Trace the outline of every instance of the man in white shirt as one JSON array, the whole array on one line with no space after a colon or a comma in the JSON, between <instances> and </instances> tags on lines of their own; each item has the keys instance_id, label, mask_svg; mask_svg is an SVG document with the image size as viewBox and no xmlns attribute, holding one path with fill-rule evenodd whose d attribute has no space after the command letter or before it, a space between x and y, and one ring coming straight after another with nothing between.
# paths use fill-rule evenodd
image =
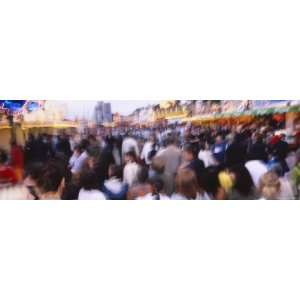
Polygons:
<instances>
[{"instance_id":1,"label":"man in white shirt","mask_svg":"<svg viewBox=\"0 0 300 300\"><path fill-rule=\"evenodd\" d=\"M150 165L151 163L151 159L149 159L149 155L152 150L158 150L155 146L155 137L152 135L150 135L149 140L145 143L141 153L141 159L144 160L147 165Z\"/></svg>"}]
</instances>

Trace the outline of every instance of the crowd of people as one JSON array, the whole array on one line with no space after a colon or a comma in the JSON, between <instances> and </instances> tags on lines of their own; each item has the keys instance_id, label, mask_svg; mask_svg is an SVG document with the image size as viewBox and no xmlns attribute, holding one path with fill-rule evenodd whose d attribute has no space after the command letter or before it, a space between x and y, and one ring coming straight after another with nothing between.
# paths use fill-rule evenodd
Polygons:
<instances>
[{"instance_id":1,"label":"crowd of people","mask_svg":"<svg viewBox=\"0 0 300 300\"><path fill-rule=\"evenodd\" d=\"M11 153L0 152L0 199L25 199L98 200L232 200L244 199L251 200L285 199L291 200L300 198L300 145L296 143L291 146L286 140L286 135L276 133L277 128L270 125L262 126L254 123L249 125L205 126L185 126L173 125L157 128L122 128L104 129L96 135L69 136L65 134L54 136L42 134L37 137L30 135L24 148L12 143Z\"/></svg>"}]
</instances>

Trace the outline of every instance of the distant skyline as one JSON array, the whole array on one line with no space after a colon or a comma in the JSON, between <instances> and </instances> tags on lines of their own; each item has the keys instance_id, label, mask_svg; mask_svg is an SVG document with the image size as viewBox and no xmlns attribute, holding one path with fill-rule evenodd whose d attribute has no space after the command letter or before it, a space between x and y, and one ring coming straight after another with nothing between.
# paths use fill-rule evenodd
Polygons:
<instances>
[{"instance_id":1,"label":"distant skyline","mask_svg":"<svg viewBox=\"0 0 300 300\"><path fill-rule=\"evenodd\" d=\"M160 101L155 100L151 101L142 101L136 100L130 101L120 101L122 100L111 101L99 100L100 101L91 100L82 100L78 101L60 101L65 105L67 109L67 118L73 118L77 117L81 118L84 117L89 119L93 117L94 109L97 103L97 102L102 101L111 103L113 113L117 112L123 115L127 115L131 113L136 109L147 105L158 104Z\"/></svg>"}]
</instances>

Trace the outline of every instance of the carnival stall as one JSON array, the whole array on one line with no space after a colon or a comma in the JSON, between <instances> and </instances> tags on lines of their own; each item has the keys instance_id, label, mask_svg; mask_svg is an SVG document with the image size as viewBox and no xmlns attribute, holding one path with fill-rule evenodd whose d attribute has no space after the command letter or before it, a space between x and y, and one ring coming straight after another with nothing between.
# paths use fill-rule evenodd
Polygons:
<instances>
[{"instance_id":1,"label":"carnival stall","mask_svg":"<svg viewBox=\"0 0 300 300\"><path fill-rule=\"evenodd\" d=\"M11 141L14 140L20 145L24 145L26 140L30 134L37 135L41 133L45 133L54 135L57 134L63 130L68 133L75 132L78 126L77 122L66 120L65 121L63 111L59 110L57 104L51 104L44 100L31 101L27 100L0 100L0 148L7 150L9 150Z\"/></svg>"}]
</instances>

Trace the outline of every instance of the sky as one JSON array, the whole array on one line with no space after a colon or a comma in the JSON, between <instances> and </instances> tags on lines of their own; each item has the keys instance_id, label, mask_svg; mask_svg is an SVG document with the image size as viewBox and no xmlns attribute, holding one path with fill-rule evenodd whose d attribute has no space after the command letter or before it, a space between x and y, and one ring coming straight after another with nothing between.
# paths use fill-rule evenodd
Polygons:
<instances>
[{"instance_id":1,"label":"sky","mask_svg":"<svg viewBox=\"0 0 300 300\"><path fill-rule=\"evenodd\" d=\"M91 100L84 101L61 101L66 106L67 112L67 117L73 118L77 117L81 117L92 118L94 110L97 101ZM145 106L149 104L156 104L161 101L137 101L139 100L131 101L123 101L118 100L114 101L106 101L111 103L112 107L112 113L118 112L123 115L127 115L134 111L137 108Z\"/></svg>"}]
</instances>

